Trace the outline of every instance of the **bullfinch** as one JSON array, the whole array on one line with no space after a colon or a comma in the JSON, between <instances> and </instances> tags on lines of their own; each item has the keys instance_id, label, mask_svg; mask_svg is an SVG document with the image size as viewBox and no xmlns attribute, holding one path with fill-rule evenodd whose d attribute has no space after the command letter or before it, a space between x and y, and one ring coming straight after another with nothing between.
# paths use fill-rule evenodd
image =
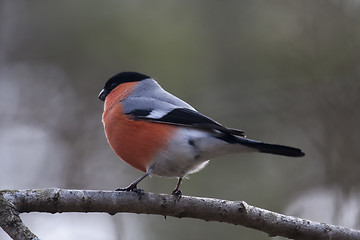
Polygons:
<instances>
[{"instance_id":1,"label":"bullfinch","mask_svg":"<svg viewBox=\"0 0 360 240\"><path fill-rule=\"evenodd\" d=\"M143 172L142 176L125 188L116 189L120 191L142 191L136 187L139 182L149 175L153 175L178 178L178 182L172 194L181 196L180 185L183 178L204 168L211 158L237 153L248 152L260 152L293 157L300 157L305 155L300 149L281 145L266 143L246 138L243 131L226 127L206 116L200 113L187 103L166 91L151 77L137 72L122 72L115 75L108 80L98 96L100 100L104 101L104 111L102 117L106 138L114 152L123 160L135 168Z\"/></svg>"}]
</instances>

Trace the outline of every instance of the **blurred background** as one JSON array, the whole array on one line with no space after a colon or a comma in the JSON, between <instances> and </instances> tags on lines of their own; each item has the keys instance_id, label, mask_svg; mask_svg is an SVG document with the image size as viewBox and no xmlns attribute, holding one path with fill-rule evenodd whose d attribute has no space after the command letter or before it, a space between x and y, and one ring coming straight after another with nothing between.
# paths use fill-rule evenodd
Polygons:
<instances>
[{"instance_id":1,"label":"blurred background","mask_svg":"<svg viewBox=\"0 0 360 240\"><path fill-rule=\"evenodd\" d=\"M360 229L360 150L358 138L360 133L360 1L353 0L303 1L276 0L218 1L92 1L24 1L0 0L0 189L21 189L54 187L78 189L97 189L110 190L126 186L142 174L116 157L106 142L101 121L103 103L96 98L108 78L121 71L138 71L154 77L165 89L191 103L196 109L229 127L244 129L250 138L298 147L306 153L305 157L296 159L264 154L243 154L214 159L204 170L189 177L182 185L183 194L233 200L242 200L259 207L303 218ZM25 222L41 239L184 239L235 239L268 239L266 234L254 230L222 223L168 217L128 214L32 214L21 214ZM147 191L159 193L171 193L177 179L151 177L142 182L139 186ZM0 228L0 239L9 239L4 232Z\"/></svg>"}]
</instances>

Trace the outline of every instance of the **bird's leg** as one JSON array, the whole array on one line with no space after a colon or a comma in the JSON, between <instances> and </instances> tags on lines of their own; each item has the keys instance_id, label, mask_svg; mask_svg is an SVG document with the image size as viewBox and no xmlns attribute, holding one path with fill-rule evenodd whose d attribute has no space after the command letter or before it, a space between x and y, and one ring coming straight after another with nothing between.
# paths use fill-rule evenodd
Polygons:
<instances>
[{"instance_id":1,"label":"bird's leg","mask_svg":"<svg viewBox=\"0 0 360 240\"><path fill-rule=\"evenodd\" d=\"M182 177L179 177L179 179L175 189L173 190L172 195L178 196L179 200L181 198L182 194L181 190L179 190L180 185L182 180Z\"/></svg>"},{"instance_id":2,"label":"bird's leg","mask_svg":"<svg viewBox=\"0 0 360 240\"><path fill-rule=\"evenodd\" d=\"M149 175L149 173L145 173L144 175L137 179L127 187L125 188L119 188L114 191L132 191L138 193L140 195L142 195L144 191L142 189L138 189L137 186L138 183L140 182Z\"/></svg>"}]
</instances>

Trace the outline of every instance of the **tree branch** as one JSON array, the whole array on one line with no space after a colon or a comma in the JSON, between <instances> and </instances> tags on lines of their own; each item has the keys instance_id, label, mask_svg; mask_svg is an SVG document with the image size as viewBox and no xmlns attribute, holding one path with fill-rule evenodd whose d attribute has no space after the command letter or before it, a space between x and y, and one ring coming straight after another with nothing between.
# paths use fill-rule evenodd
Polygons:
<instances>
[{"instance_id":1,"label":"tree branch","mask_svg":"<svg viewBox=\"0 0 360 240\"><path fill-rule=\"evenodd\" d=\"M7 196L9 193L13 193L13 191L0 191L0 226L11 238L16 239L31 239L36 240L38 239L36 235L31 232L23 223L19 215L19 213L16 209L16 207L12 202L8 200Z\"/></svg>"},{"instance_id":2,"label":"tree branch","mask_svg":"<svg viewBox=\"0 0 360 240\"><path fill-rule=\"evenodd\" d=\"M207 198L184 196L180 199L171 195L149 193L145 193L140 197L137 193L131 192L99 191L72 190L56 189L39 189L37 190L21 190L17 191L7 190L0 191L0 225L13 239L38 239L35 235L30 232L22 222L18 213L31 212L46 212L50 213L73 212L105 212L113 215L120 212L126 212L178 217L179 218L185 217L201 219L207 221L214 221L225 222L244 226L262 231L272 236L281 236L296 239L360 239L360 231L343 227L326 224L284 215L273 212L252 206L243 201L231 201Z\"/></svg>"}]
</instances>

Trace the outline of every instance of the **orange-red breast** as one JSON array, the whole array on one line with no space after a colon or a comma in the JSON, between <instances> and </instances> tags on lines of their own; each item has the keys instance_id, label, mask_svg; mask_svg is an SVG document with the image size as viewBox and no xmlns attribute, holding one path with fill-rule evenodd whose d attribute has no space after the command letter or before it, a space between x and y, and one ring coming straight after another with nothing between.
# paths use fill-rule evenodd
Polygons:
<instances>
[{"instance_id":1,"label":"orange-red breast","mask_svg":"<svg viewBox=\"0 0 360 240\"><path fill-rule=\"evenodd\" d=\"M125 188L117 190L137 191L137 184L148 175L154 175L170 177L176 177L180 180L172 193L177 195L181 194L179 187L182 179L189 174L199 171L207 164L210 158L236 153L247 152L261 152L293 157L300 157L305 155L300 149L281 145L264 143L246 138L243 131L226 127L198 112L190 105L166 91L152 78L143 74L135 72L122 72L111 77L106 83L98 98L105 102L102 118L107 139L114 152L122 159L135 168L145 173L144 175Z\"/></svg>"}]
</instances>

